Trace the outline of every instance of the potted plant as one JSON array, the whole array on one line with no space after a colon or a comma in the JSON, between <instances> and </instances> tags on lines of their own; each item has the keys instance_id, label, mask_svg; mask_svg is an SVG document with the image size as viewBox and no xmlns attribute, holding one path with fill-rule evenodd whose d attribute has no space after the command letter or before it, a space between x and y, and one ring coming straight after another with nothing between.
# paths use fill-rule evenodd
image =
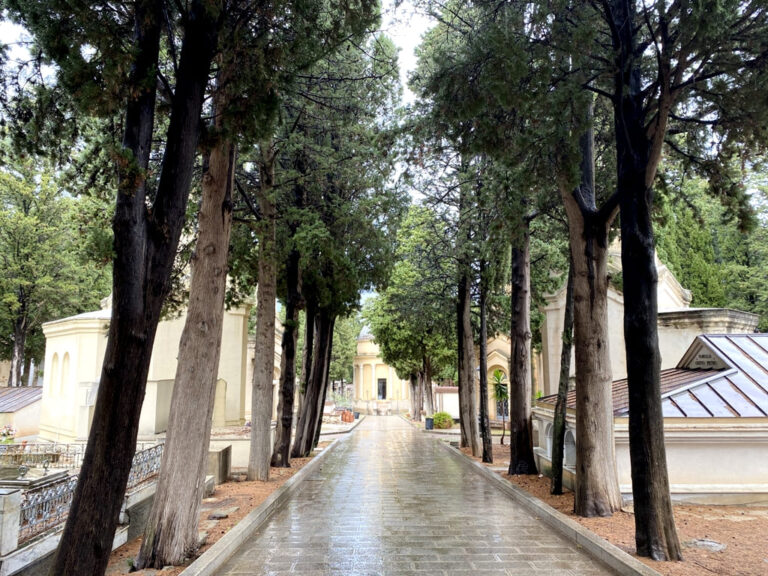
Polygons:
<instances>
[{"instance_id":1,"label":"potted plant","mask_svg":"<svg viewBox=\"0 0 768 576\"><path fill-rule=\"evenodd\" d=\"M4 444L13 444L16 432L12 425L5 424L0 431L0 442Z\"/></svg>"}]
</instances>

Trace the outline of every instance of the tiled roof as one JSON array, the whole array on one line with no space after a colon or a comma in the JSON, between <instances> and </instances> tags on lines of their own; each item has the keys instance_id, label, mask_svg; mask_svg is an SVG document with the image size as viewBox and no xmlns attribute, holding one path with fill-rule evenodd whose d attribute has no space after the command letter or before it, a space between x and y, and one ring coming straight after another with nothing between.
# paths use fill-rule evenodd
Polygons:
<instances>
[{"instance_id":1,"label":"tiled roof","mask_svg":"<svg viewBox=\"0 0 768 576\"><path fill-rule=\"evenodd\" d=\"M768 417L768 334L730 334L726 335L702 335L696 339L675 368L661 371L660 377L663 417L690 417L694 418L725 417ZM612 386L614 415L620 417L628 415L628 402L627 379L614 381ZM567 400L568 408L575 409L575 392L570 391ZM538 400L543 403L554 405L557 396L549 396Z\"/></svg>"},{"instance_id":2,"label":"tiled roof","mask_svg":"<svg viewBox=\"0 0 768 576\"><path fill-rule=\"evenodd\" d=\"M673 368L661 371L661 390L662 396L671 391L691 384L705 378L718 374L718 370L693 370ZM624 416L628 411L628 396L627 379L613 381L612 387L613 411L615 416ZM575 390L570 390L567 396L567 408L576 409L576 395ZM539 399L539 402L554 405L556 401L556 394Z\"/></svg>"},{"instance_id":3,"label":"tiled roof","mask_svg":"<svg viewBox=\"0 0 768 576\"><path fill-rule=\"evenodd\" d=\"M42 397L42 386L33 386L31 387L0 387L0 413L10 413L15 412L41 399Z\"/></svg>"}]
</instances>

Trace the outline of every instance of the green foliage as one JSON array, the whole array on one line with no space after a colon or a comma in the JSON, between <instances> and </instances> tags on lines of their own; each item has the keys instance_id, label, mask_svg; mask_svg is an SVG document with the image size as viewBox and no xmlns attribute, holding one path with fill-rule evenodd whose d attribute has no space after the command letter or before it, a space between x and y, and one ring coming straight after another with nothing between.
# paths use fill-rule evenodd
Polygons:
<instances>
[{"instance_id":1,"label":"green foliage","mask_svg":"<svg viewBox=\"0 0 768 576\"><path fill-rule=\"evenodd\" d=\"M448 245L442 237L444 230L433 212L425 207L412 206L402 224L398 234L395 264L387 287L367 303L363 314L380 349L385 362L394 367L400 377L404 378L423 369L425 362L429 362L436 374L444 367L455 363L455 310L449 290L455 274L453 260L442 252Z\"/></svg>"},{"instance_id":2,"label":"green foliage","mask_svg":"<svg viewBox=\"0 0 768 576\"><path fill-rule=\"evenodd\" d=\"M333 343L329 373L329 377L330 381L344 381L351 382L353 378L353 363L357 348L357 338L362 328L362 321L356 314L352 316L341 318L336 321L334 328Z\"/></svg>"},{"instance_id":3,"label":"green foliage","mask_svg":"<svg viewBox=\"0 0 768 576\"><path fill-rule=\"evenodd\" d=\"M683 186L674 199L659 202L659 220L665 224L656 228L658 257L670 268L682 286L692 291L692 307L722 307L726 305L725 280L722 268L716 263L713 241L716 235L714 228L717 209L713 200L705 196L705 183L700 180L688 180ZM701 208L706 209L707 217L701 212Z\"/></svg>"},{"instance_id":4,"label":"green foliage","mask_svg":"<svg viewBox=\"0 0 768 576\"><path fill-rule=\"evenodd\" d=\"M277 152L275 170L274 197L278 212L277 263L284 263L292 250L300 254L303 299L314 306L331 311L334 316L351 316L359 308L359 293L385 283L391 267L393 255L393 237L406 200L403 191L391 184L397 158L391 152L393 135L386 127L391 120L399 92L394 45L383 36L370 36L360 45L350 43L330 53L300 74L286 91L280 111L280 123L270 143L241 151L242 165L238 178L249 197L260 185L261 146L271 145ZM255 278L258 214L235 227L232 271L239 285L253 285ZM279 268L278 292L283 299L287 291L284 269Z\"/></svg>"},{"instance_id":5,"label":"green foliage","mask_svg":"<svg viewBox=\"0 0 768 576\"><path fill-rule=\"evenodd\" d=\"M452 428L454 423L453 419L449 413L445 412L435 412L432 417L434 422L434 427L437 429L448 429Z\"/></svg>"},{"instance_id":6,"label":"green foliage","mask_svg":"<svg viewBox=\"0 0 768 576\"><path fill-rule=\"evenodd\" d=\"M86 240L88 236L87 224L82 220L81 208L87 202L66 197L60 191L59 186L49 172L41 171L32 160L26 160L0 172L0 260L3 270L0 280L0 357L9 358L13 345L14 325L22 325L26 333L26 354L40 364L45 350L41 326L45 322L98 307L99 301L110 293L110 272L91 260Z\"/></svg>"},{"instance_id":7,"label":"green foliage","mask_svg":"<svg viewBox=\"0 0 768 576\"><path fill-rule=\"evenodd\" d=\"M685 180L680 186L667 177L659 197L656 218L657 249L660 259L670 268L682 285L692 291L692 305L702 307L727 307L753 312L760 316L759 331L768 330L768 297L764 288L768 283L768 233L765 228L768 221L768 186L764 175L757 173L748 178L750 206L759 225L750 231L743 230L739 218L731 214L731 208L712 196L706 182L700 179Z\"/></svg>"},{"instance_id":8,"label":"green foliage","mask_svg":"<svg viewBox=\"0 0 768 576\"><path fill-rule=\"evenodd\" d=\"M497 369L493 373L492 377L493 393L494 399L498 402L507 402L509 399L509 393L506 375L502 371Z\"/></svg>"}]
</instances>

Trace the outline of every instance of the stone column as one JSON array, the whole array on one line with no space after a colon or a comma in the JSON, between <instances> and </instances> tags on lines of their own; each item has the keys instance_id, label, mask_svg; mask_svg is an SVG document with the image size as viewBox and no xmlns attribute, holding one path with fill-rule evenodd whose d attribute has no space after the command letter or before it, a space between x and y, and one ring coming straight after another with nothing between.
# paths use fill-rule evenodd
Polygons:
<instances>
[{"instance_id":1,"label":"stone column","mask_svg":"<svg viewBox=\"0 0 768 576\"><path fill-rule=\"evenodd\" d=\"M0 555L6 555L17 549L20 530L20 523L21 491L17 489L0 489Z\"/></svg>"}]
</instances>

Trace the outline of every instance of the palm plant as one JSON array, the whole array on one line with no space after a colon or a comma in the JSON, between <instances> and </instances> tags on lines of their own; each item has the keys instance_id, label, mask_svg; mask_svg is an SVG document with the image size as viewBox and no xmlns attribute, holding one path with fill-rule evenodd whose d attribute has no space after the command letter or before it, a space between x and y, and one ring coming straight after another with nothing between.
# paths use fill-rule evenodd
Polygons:
<instances>
[{"instance_id":1,"label":"palm plant","mask_svg":"<svg viewBox=\"0 0 768 576\"><path fill-rule=\"evenodd\" d=\"M504 445L506 426L507 403L509 399L509 393L506 381L506 375L500 370L498 369L493 372L493 394L496 401L501 404L502 432L502 436L500 441L500 445Z\"/></svg>"}]
</instances>

